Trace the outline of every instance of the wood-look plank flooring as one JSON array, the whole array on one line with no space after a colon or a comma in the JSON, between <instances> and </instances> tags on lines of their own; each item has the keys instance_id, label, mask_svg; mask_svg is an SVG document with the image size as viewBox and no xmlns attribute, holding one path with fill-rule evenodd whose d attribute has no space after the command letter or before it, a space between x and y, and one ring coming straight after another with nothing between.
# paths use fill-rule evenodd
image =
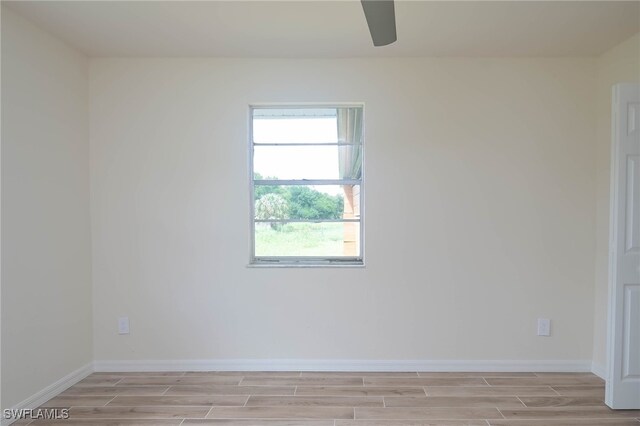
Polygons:
<instances>
[{"instance_id":1,"label":"wood-look plank flooring","mask_svg":"<svg viewBox=\"0 0 640 426\"><path fill-rule=\"evenodd\" d=\"M327 372L127 372L123 373L94 373L44 404L48 408L70 408L70 418L66 420L22 420L15 425L82 425L123 426L172 425L262 426L576 426L640 426L640 410L613 411L604 405L604 381L589 373L445 373L421 372L381 373Z\"/></svg>"}]
</instances>

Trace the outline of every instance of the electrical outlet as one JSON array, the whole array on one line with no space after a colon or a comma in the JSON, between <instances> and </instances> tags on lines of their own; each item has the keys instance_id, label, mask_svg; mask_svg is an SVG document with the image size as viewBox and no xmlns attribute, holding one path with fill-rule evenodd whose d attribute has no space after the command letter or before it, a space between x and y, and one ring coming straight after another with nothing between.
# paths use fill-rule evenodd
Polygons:
<instances>
[{"instance_id":1,"label":"electrical outlet","mask_svg":"<svg viewBox=\"0 0 640 426\"><path fill-rule=\"evenodd\" d=\"M130 330L129 325L129 318L127 317L122 317L118 318L118 334L129 334Z\"/></svg>"},{"instance_id":2,"label":"electrical outlet","mask_svg":"<svg viewBox=\"0 0 640 426\"><path fill-rule=\"evenodd\" d=\"M537 335L540 336L550 336L551 326L551 319L539 318L537 324Z\"/></svg>"}]
</instances>

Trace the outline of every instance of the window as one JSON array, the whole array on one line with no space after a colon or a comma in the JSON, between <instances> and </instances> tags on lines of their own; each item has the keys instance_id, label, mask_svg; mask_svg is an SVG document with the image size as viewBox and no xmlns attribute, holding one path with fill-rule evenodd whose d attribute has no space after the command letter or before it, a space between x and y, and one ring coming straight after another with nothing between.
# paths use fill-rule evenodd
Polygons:
<instances>
[{"instance_id":1,"label":"window","mask_svg":"<svg viewBox=\"0 0 640 426\"><path fill-rule=\"evenodd\" d=\"M251 226L252 243L251 265L363 265L363 106L351 106L252 107L250 120Z\"/></svg>"}]
</instances>

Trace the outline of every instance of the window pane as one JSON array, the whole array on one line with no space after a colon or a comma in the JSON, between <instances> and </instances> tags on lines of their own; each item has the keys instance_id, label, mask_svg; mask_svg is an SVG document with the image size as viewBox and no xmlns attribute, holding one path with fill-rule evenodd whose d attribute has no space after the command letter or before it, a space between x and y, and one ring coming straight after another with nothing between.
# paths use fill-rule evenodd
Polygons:
<instances>
[{"instance_id":1,"label":"window pane","mask_svg":"<svg viewBox=\"0 0 640 426\"><path fill-rule=\"evenodd\" d=\"M289 219L322 220L359 219L359 185L254 185L255 219L262 220L282 220Z\"/></svg>"},{"instance_id":2,"label":"window pane","mask_svg":"<svg viewBox=\"0 0 640 426\"><path fill-rule=\"evenodd\" d=\"M264 143L333 143L338 142L336 109L321 110L315 109L264 109L262 110L254 110L253 123L253 142L257 144Z\"/></svg>"},{"instance_id":3,"label":"window pane","mask_svg":"<svg viewBox=\"0 0 640 426\"><path fill-rule=\"evenodd\" d=\"M277 224L255 223L255 255L259 257L264 256L298 256L339 257L343 256L360 257L360 236L359 223L346 223L335 222L331 223L297 223Z\"/></svg>"},{"instance_id":4,"label":"window pane","mask_svg":"<svg viewBox=\"0 0 640 426\"><path fill-rule=\"evenodd\" d=\"M254 173L256 179L340 179L339 156L339 146L254 146Z\"/></svg>"}]
</instances>

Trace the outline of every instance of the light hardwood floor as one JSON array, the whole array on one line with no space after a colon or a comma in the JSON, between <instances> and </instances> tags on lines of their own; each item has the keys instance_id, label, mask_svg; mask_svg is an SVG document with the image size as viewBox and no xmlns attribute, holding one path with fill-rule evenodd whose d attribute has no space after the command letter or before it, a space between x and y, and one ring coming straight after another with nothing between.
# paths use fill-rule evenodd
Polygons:
<instances>
[{"instance_id":1,"label":"light hardwood floor","mask_svg":"<svg viewBox=\"0 0 640 426\"><path fill-rule=\"evenodd\" d=\"M311 372L193 372L129 373L95 373L46 403L43 407L70 407L70 419L57 421L19 421L16 425L123 425L314 426L455 426L470 425L499 426L559 426L563 425L640 426L640 411L612 411L604 405L604 383L600 378L588 373L337 373Z\"/></svg>"}]
</instances>

